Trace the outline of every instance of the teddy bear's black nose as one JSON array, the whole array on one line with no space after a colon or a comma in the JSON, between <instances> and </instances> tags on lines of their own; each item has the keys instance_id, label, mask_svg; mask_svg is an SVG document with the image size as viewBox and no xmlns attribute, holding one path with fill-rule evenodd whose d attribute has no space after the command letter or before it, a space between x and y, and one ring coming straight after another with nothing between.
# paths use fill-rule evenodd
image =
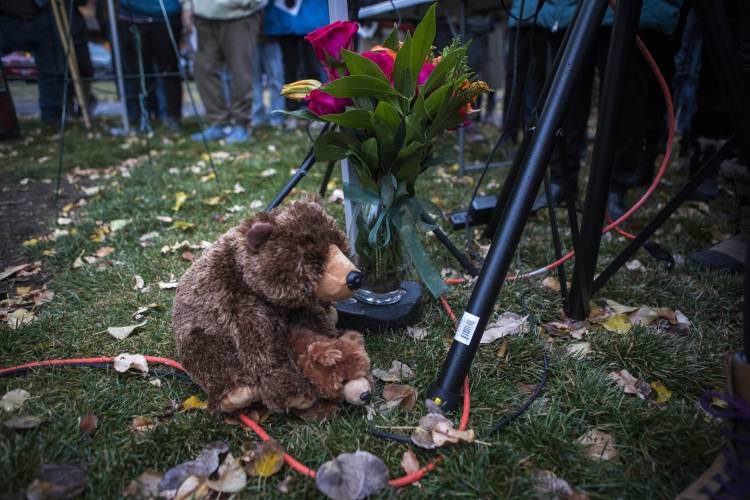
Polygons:
<instances>
[{"instance_id":1,"label":"teddy bear's black nose","mask_svg":"<svg viewBox=\"0 0 750 500\"><path fill-rule=\"evenodd\" d=\"M347 274L346 281L348 288L352 290L356 290L360 288L362 284L363 278L363 274L359 271L352 271Z\"/></svg>"},{"instance_id":2,"label":"teddy bear's black nose","mask_svg":"<svg viewBox=\"0 0 750 500\"><path fill-rule=\"evenodd\" d=\"M361 393L359 397L362 402L369 402L370 398L371 400L371 395L369 391L365 391Z\"/></svg>"}]
</instances>

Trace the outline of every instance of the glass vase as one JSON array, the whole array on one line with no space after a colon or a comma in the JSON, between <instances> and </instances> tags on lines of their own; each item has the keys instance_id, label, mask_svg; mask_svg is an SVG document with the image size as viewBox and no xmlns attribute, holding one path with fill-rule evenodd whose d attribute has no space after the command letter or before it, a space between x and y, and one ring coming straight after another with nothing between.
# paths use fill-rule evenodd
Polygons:
<instances>
[{"instance_id":1,"label":"glass vase","mask_svg":"<svg viewBox=\"0 0 750 500\"><path fill-rule=\"evenodd\" d=\"M357 264L364 276L363 284L354 295L355 299L363 303L374 305L391 305L399 302L405 293L401 286L401 282L408 276L409 268L409 262L402 245L398 230L387 217L383 216L384 207L380 204L372 204L365 203L356 205L355 218L357 229L357 236L355 242L355 248L357 256Z\"/></svg>"}]
</instances>

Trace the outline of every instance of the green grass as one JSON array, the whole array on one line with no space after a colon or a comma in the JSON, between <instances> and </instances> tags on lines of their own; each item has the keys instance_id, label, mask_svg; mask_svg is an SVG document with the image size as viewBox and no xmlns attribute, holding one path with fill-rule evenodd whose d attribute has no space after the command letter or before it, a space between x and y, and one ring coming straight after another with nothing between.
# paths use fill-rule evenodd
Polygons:
<instances>
[{"instance_id":1,"label":"green grass","mask_svg":"<svg viewBox=\"0 0 750 500\"><path fill-rule=\"evenodd\" d=\"M535 497L533 469L548 469L594 498L671 498L703 470L721 445L718 423L705 417L696 402L703 391L723 386L721 354L739 347L741 284L739 277L698 272L685 267L668 273L643 251L636 256L649 268L647 273L620 271L599 295L625 304L679 307L693 322L688 336L675 336L636 328L625 334L595 332L588 337L594 351L581 361L564 354L567 340L556 340L549 351L549 382L543 396L528 412L482 444L443 450L446 457L437 471L405 491L384 491L380 497ZM179 254L161 255L160 246L181 241L211 241L252 212L248 207L252 200L270 201L310 144L304 132L257 130L250 147L215 147L233 155L218 165L220 182L200 182L207 168L196 174L189 169L201 159L202 148L183 137L158 134L147 143L141 139L124 148L122 139L108 137L103 128L89 136L77 129L67 132L66 167L103 168L151 151L151 161L145 160L125 178L118 175L100 182L107 187L73 214L77 234L20 250L26 259L42 259L55 297L36 322L14 331L0 326L0 367L44 359L136 353L176 357L170 324L172 293L154 285L178 276L190 265ZM128 430L134 415L157 416L170 400L180 401L201 391L196 386L163 375L161 388L150 384L150 377L84 368L54 368L0 380L0 393L23 387L34 396L21 411L45 417L45 424L23 433L0 427L0 494L18 494L31 482L38 464L80 462L88 465L87 498L117 497L130 480L149 468L163 471L194 456L210 440L225 440L237 456L241 443L257 439L250 432L202 412L179 413L140 438ZM424 410L420 405L412 411L399 410L368 424L363 409L347 407L332 421L312 425L274 415L263 424L294 456L314 467L340 453L361 448L382 457L395 477L405 446L373 438L366 433L369 425L413 425ZM481 347L471 372L472 402L471 427L481 432L526 399L518 384L536 384L542 373L541 342L536 335L509 338L507 358L495 356L500 343ZM452 338L452 325L437 302L427 297L422 325L430 335L418 342L397 331L367 336L367 348L375 366L388 367L392 358L405 362L418 373L413 385L423 392L435 377ZM35 123L24 123L31 139L1 146L4 156L0 171L11 186L23 178L55 178L57 149L54 131L33 132ZM656 239L683 256L711 244L711 228L729 229L722 210L732 204L726 197L698 220L677 216L682 232L670 222ZM505 283L496 310L522 312L520 298L523 294L533 315L543 322L559 319L560 299L533 280ZM513 267L526 272L552 261L553 253L545 214L528 224ZM423 178L420 190L447 210L461 207L473 190L473 179L442 178L434 169ZM625 369L646 381L660 380L675 393L663 406L625 395L606 378L609 371ZM595 463L582 457L575 439L594 427L613 435L619 455L611 462ZM130 325L136 308L155 301L163 307L149 313L147 326L121 342L102 332L109 326ZM83 249L86 256L105 244L116 247L112 266L98 271L90 264L74 270L70 266ZM266 479L251 479L239 498L282 496L277 487L285 472ZM126 218L134 221L101 244L88 239L98 222ZM90 411L101 419L93 440L78 433L76 419ZM198 224L192 233L177 231L154 219L160 213ZM314 482L298 477L288 496L301 499L318 495ZM471 293L470 285L458 285L447 298L459 314ZM643 214L651 214L683 177L670 173L671 188L660 190ZM458 267L432 239L428 245L438 267ZM302 191L316 191L324 170L319 165L299 186ZM601 263L608 262L624 244L617 236L602 246ZM457 156L452 136L441 152L448 175ZM130 278L139 273L152 288L146 295L132 289ZM156 230L161 236L152 247L141 248L138 236ZM192 195L177 214L171 212L177 190ZM468 156L481 160L489 144L472 144ZM220 207L207 206L202 199L220 195L226 198ZM415 450L423 464L435 455L430 451ZM492 171L487 182L501 182L504 172ZM340 205L327 207L340 220L344 220ZM240 194L230 192L237 181L248 191ZM278 174L262 178L261 171L274 167ZM244 207L240 213L225 213L235 203ZM55 249L54 257L43 256L43 249ZM466 235L453 233L461 247ZM39 164L44 155L54 159Z\"/></svg>"}]
</instances>

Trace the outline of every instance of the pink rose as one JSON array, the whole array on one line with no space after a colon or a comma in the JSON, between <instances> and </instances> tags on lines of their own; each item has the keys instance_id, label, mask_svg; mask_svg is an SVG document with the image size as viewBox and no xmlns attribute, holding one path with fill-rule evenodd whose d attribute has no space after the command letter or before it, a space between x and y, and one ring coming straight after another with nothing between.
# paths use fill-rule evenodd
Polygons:
<instances>
[{"instance_id":1,"label":"pink rose","mask_svg":"<svg viewBox=\"0 0 750 500\"><path fill-rule=\"evenodd\" d=\"M422 85L425 83L436 66L437 65L433 63L428 61L424 63L424 64L418 76L417 85Z\"/></svg>"},{"instance_id":2,"label":"pink rose","mask_svg":"<svg viewBox=\"0 0 750 500\"><path fill-rule=\"evenodd\" d=\"M394 52L392 51L388 52L384 50L372 50L361 54L362 56L371 60L379 67L388 79L391 82L393 78L393 71L395 62L394 57L389 54Z\"/></svg>"},{"instance_id":3,"label":"pink rose","mask_svg":"<svg viewBox=\"0 0 750 500\"><path fill-rule=\"evenodd\" d=\"M313 31L304 37L312 46L319 61L323 64L331 79L338 79L338 74L335 68L331 68L329 58L339 62L342 60L341 55L341 49L351 49L354 37L358 29L358 23L349 21L336 21Z\"/></svg>"},{"instance_id":4,"label":"pink rose","mask_svg":"<svg viewBox=\"0 0 750 500\"><path fill-rule=\"evenodd\" d=\"M305 99L308 105L308 109L317 116L332 114L337 114L341 113L345 110L346 106L352 103L351 99L345 98L338 98L331 96L320 90L315 89L311 91L309 95Z\"/></svg>"}]
</instances>

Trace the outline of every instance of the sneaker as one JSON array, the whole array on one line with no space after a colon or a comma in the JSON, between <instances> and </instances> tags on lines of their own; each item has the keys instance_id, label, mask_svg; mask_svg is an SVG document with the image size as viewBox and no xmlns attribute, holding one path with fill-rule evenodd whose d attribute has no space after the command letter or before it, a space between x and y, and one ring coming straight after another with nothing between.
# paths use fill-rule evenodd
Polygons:
<instances>
[{"instance_id":1,"label":"sneaker","mask_svg":"<svg viewBox=\"0 0 750 500\"><path fill-rule=\"evenodd\" d=\"M211 141L219 140L224 138L228 135L225 127L215 126L211 126L203 131L203 133L199 132L191 135L191 139L197 142L201 142L205 135L205 139Z\"/></svg>"},{"instance_id":2,"label":"sneaker","mask_svg":"<svg viewBox=\"0 0 750 500\"><path fill-rule=\"evenodd\" d=\"M709 249L693 253L689 258L690 262L697 267L717 271L727 271L737 273L743 272L746 247L746 239L742 233L720 242Z\"/></svg>"},{"instance_id":3,"label":"sneaker","mask_svg":"<svg viewBox=\"0 0 750 500\"><path fill-rule=\"evenodd\" d=\"M248 141L250 137L250 133L246 127L238 126L233 126L230 133L226 137L226 144L232 144L243 143Z\"/></svg>"}]
</instances>

